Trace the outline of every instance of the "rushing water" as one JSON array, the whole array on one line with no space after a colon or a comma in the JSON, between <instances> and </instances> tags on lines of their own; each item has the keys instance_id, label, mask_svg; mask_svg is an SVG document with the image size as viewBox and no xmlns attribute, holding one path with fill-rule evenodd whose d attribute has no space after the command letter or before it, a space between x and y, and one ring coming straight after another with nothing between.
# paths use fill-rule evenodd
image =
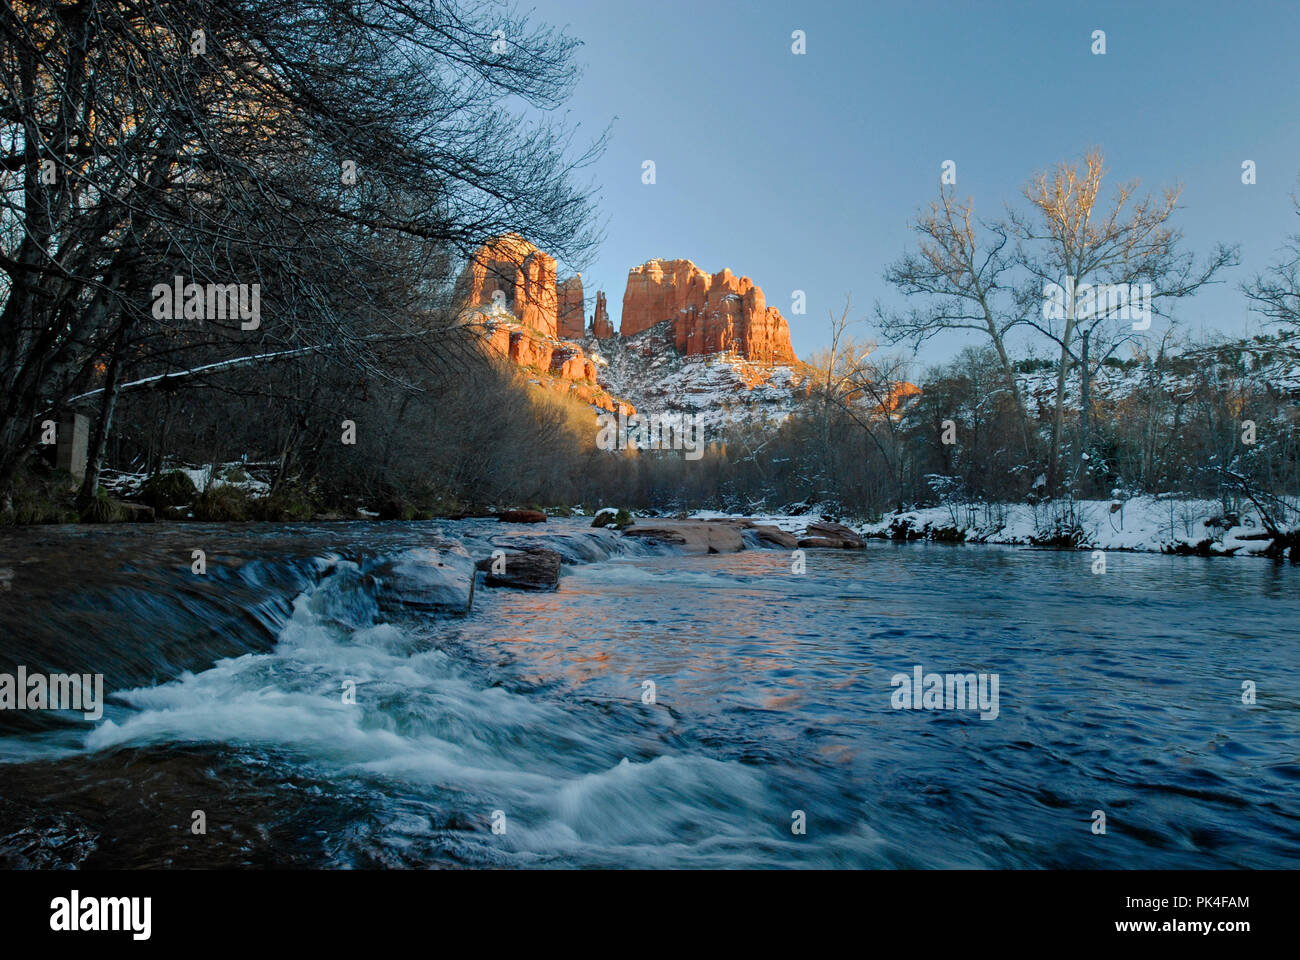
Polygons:
<instances>
[{"instance_id":1,"label":"rushing water","mask_svg":"<svg viewBox=\"0 0 1300 960\"><path fill-rule=\"evenodd\" d=\"M1251 559L1202 559L1111 553L1105 574L1093 576L1088 553L877 542L858 552L808 551L806 574L792 574L789 552L771 549L691 558L633 543L575 520L528 528L489 523L29 529L0 535L0 566L14 572L0 598L0 667L101 672L114 695L96 724L57 715L0 713L0 865L166 866L1087 867L1293 867L1300 863L1300 568ZM570 561L557 593L478 589L470 618L379 610L373 573L377 561L421 544L434 529L463 540L475 558L525 536L562 550ZM893 709L891 677L923 671L998 674L999 714L988 721L971 711ZM208 576L190 574L192 547L208 550ZM1254 705L1241 702L1246 680L1258 686ZM1094 834L1094 810L1106 812L1106 834ZM190 831L196 810L205 814L207 834ZM343 702L344 681L356 683L356 705ZM792 833L794 811L802 811L807 833Z\"/></svg>"}]
</instances>

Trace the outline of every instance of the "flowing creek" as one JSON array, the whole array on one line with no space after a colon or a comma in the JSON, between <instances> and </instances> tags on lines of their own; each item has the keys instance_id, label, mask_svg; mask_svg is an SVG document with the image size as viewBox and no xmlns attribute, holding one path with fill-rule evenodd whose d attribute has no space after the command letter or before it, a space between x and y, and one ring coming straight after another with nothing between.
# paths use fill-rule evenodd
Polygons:
<instances>
[{"instance_id":1,"label":"flowing creek","mask_svg":"<svg viewBox=\"0 0 1300 960\"><path fill-rule=\"evenodd\" d=\"M792 574L789 552L772 548L698 557L631 540L574 518L532 527L481 521L394 524L180 525L27 528L0 532L0 567L13 572L0 596L0 669L103 673L106 704L98 721L55 711L0 711L0 865L114 867L553 867L1294 867L1300 863L1300 567L1253 560L1110 553L1106 575L1092 576L1087 552L875 542L860 551L808 550L806 574ZM461 542L476 560L499 546L539 543L567 557L558 592L475 588L472 615L459 618L383 603L385 562L425 548L433 531ZM893 676L925 671L998 675L997 718L966 710L895 710ZM190 572L193 548L205 549L207 575ZM1093 811L1106 812L1106 835L1093 834ZM1242 703L1242 682L1256 683L1256 703ZM190 830L201 809L207 833ZM801 810L807 833L791 832Z\"/></svg>"}]
</instances>

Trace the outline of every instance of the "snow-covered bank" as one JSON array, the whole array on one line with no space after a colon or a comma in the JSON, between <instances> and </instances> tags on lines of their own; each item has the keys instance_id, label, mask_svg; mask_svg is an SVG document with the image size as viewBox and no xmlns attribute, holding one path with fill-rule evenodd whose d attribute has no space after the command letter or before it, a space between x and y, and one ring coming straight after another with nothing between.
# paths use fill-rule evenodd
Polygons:
<instances>
[{"instance_id":1,"label":"snow-covered bank","mask_svg":"<svg viewBox=\"0 0 1300 960\"><path fill-rule=\"evenodd\" d=\"M1056 501L1040 503L954 504L892 513L875 522L847 524L867 538L1068 547L1108 550L1235 556L1259 556L1274 544L1256 510L1248 505L1238 513L1225 516L1221 500L1144 496L1121 501ZM745 514L751 519L798 535L821 515L814 511L803 515ZM740 516L713 511L698 511L691 518L706 520Z\"/></svg>"},{"instance_id":2,"label":"snow-covered bank","mask_svg":"<svg viewBox=\"0 0 1300 960\"><path fill-rule=\"evenodd\" d=\"M1036 504L982 504L938 506L889 515L859 528L865 536L896 539L926 539L983 543L1074 546L1080 549L1122 550L1212 555L1256 555L1265 553L1273 543L1255 508L1243 508L1240 513L1226 515L1219 500L1161 498L1148 496L1121 501L1055 501Z\"/></svg>"}]
</instances>

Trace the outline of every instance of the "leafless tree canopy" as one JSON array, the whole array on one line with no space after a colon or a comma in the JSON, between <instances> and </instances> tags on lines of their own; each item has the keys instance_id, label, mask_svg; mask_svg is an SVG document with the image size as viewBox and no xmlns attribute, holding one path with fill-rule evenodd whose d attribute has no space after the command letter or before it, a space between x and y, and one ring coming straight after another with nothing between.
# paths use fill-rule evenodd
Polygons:
<instances>
[{"instance_id":1,"label":"leafless tree canopy","mask_svg":"<svg viewBox=\"0 0 1300 960\"><path fill-rule=\"evenodd\" d=\"M0 478L1 492L32 445L39 416L98 382L116 356L144 371L180 369L213 359L306 346L328 347L321 360L384 376L375 345L401 338L427 346L450 319L450 276L466 253L491 235L516 229L555 254L577 261L592 242L590 193L577 178L601 138L584 147L544 112L565 100L575 79L573 39L497 7L466 0L6 0L0 6ZM153 290L179 276L187 283L260 285L260 322L254 326L231 317L159 317Z\"/></svg>"},{"instance_id":2,"label":"leafless tree canopy","mask_svg":"<svg viewBox=\"0 0 1300 960\"><path fill-rule=\"evenodd\" d=\"M1104 187L1106 170L1101 150L1090 150L1077 162L1062 162L1032 176L1023 187L1024 210L1009 206L1005 218L992 222L976 221L971 202L957 203L947 189L913 225L921 246L885 271L885 279L918 305L902 313L876 307L881 328L893 339L921 342L944 331L971 330L983 333L993 350L1020 421L1020 440L1025 457L1041 457L1049 490L1057 491L1064 475L1061 460L1071 372L1079 371L1084 399L1078 455L1089 447L1090 385L1100 366L1134 337L1127 310L1120 318L1112 310L1082 310L1074 292L1088 287L1149 284L1151 314L1170 317L1168 305L1195 292L1238 261L1237 248L1220 244L1200 263L1180 246L1183 234L1172 224L1181 188L1169 187L1157 195L1139 195L1137 181L1118 184L1108 195ZM1058 356L1049 437L1040 455L1006 342L1009 333L1028 326L1043 337ZM1047 284L1068 291L1060 317L1050 316L1043 308Z\"/></svg>"}]
</instances>

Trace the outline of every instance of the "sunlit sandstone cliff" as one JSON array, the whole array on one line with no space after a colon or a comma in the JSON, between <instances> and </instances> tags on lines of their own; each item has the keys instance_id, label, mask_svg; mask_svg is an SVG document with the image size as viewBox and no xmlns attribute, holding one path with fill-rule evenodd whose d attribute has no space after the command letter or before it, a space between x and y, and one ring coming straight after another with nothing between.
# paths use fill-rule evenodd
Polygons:
<instances>
[{"instance_id":1,"label":"sunlit sandstone cliff","mask_svg":"<svg viewBox=\"0 0 1300 960\"><path fill-rule=\"evenodd\" d=\"M584 333L582 289L580 276L557 285L555 259L516 234L506 234L478 248L458 280L457 295L462 307L462 316L475 325L488 349L525 369L537 383L604 410L632 412L632 407L610 396L597 381L597 370L580 345L564 338L580 339Z\"/></svg>"},{"instance_id":2,"label":"sunlit sandstone cliff","mask_svg":"<svg viewBox=\"0 0 1300 960\"><path fill-rule=\"evenodd\" d=\"M717 353L734 353L748 361L759 363L796 363L787 323L778 309L766 306L763 291L747 277L738 277L726 268L712 275L685 259L653 259L629 271L619 334L628 338L667 320L672 320L675 344L681 354L689 356Z\"/></svg>"},{"instance_id":3,"label":"sunlit sandstone cliff","mask_svg":"<svg viewBox=\"0 0 1300 960\"><path fill-rule=\"evenodd\" d=\"M557 282L555 259L516 234L505 234L477 250L460 278L458 291L466 316L475 318L490 349L533 374L536 381L606 410L631 407L610 394L632 389L647 402L686 406L710 396L729 406L754 401L769 408L807 392L808 379L791 346L788 325L779 310L766 306L763 291L749 279L725 269L711 275L685 259L653 259L629 271L618 335L609 318L604 291L596 291L590 326L586 321L586 304L581 274ZM686 365L670 375L660 360ZM627 368L629 363L644 366L644 378ZM661 387L647 381L661 375L670 377ZM610 362L618 356L617 372Z\"/></svg>"}]
</instances>

